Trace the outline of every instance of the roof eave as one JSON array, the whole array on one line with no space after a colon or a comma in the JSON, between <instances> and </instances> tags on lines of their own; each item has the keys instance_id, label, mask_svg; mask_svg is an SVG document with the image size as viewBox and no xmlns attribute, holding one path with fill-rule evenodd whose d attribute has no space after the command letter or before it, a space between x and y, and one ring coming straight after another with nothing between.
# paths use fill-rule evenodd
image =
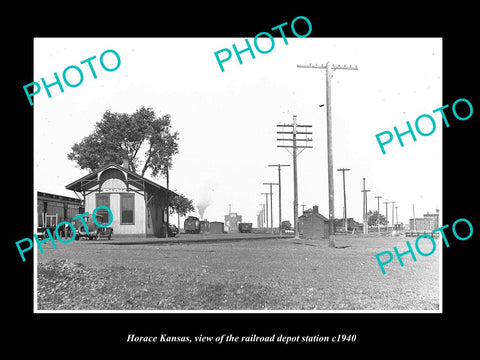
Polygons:
<instances>
[{"instance_id":1,"label":"roof eave","mask_svg":"<svg viewBox=\"0 0 480 360\"><path fill-rule=\"evenodd\" d=\"M178 195L173 191L162 186L146 178L127 169L115 163L111 163L99 169L86 175L67 185L66 184L66 189L73 191L81 191L81 182L88 179L90 177L95 177L99 173L107 169L107 168L114 167L120 170L125 172L131 176L137 177L139 179L147 183L152 186L169 193L173 195Z\"/></svg>"}]
</instances>

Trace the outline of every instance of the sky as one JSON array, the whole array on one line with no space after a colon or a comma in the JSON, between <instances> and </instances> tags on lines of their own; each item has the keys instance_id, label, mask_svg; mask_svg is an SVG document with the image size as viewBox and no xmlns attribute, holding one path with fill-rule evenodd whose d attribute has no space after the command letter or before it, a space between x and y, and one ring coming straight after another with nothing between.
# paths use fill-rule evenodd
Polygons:
<instances>
[{"instance_id":1,"label":"sky","mask_svg":"<svg viewBox=\"0 0 480 360\"><path fill-rule=\"evenodd\" d=\"M299 124L312 125L312 148L304 150L298 157L298 179L299 211L318 205L320 213L328 218L328 199L326 114L326 91L324 70L296 68L299 63L357 65L359 70L334 70L332 81L332 123L335 212L337 218L343 217L343 188L341 168L352 169L346 173L347 215L362 222L363 177L368 190L368 210L377 210L377 195L381 196L380 213L385 214L385 201L395 201L398 208L398 222L408 223L414 204L416 217L442 209L442 116L432 111L442 106L442 38L288 38L288 46L281 37L275 39L275 47L267 55L254 50L255 60L247 52L242 54L243 65L233 55L221 71L213 53L236 44L239 50L245 48L245 38L35 38L34 43L34 81L54 82L54 71L61 77L66 66L75 65L83 70L84 80L78 87L65 87L62 94L57 85L50 88L52 97L48 98L44 88L34 98L34 190L75 197L65 186L88 173L66 158L72 146L90 134L105 111L132 113L142 106L153 108L157 115L171 114L172 129L179 132L179 153L174 157L170 177L170 188L190 198L197 204L209 202L204 217L211 221L222 221L230 208L256 227L256 216L270 188L263 182L278 182L278 172L268 164L292 164L292 157L285 149L277 147L277 124L291 123L294 114ZM386 146L386 155L382 153L374 135L397 127L400 132L407 131L407 120L414 127L416 118L426 113L436 120L436 130L431 136L403 136L404 148L396 138ZM291 165L282 169L282 218L293 221L293 169ZM115 50L122 60L118 70L107 72L99 64L100 54L109 49ZM278 224L278 188L273 186L274 224ZM88 66L79 62L91 57L98 78L93 78ZM107 67L115 67L116 61L111 53L104 57ZM432 125L424 119L418 125L427 133ZM259 45L263 50L269 47L269 39L261 39ZM164 187L165 179L146 176ZM69 80L75 82L75 71L69 71ZM391 219L391 203L387 211Z\"/></svg>"}]
</instances>

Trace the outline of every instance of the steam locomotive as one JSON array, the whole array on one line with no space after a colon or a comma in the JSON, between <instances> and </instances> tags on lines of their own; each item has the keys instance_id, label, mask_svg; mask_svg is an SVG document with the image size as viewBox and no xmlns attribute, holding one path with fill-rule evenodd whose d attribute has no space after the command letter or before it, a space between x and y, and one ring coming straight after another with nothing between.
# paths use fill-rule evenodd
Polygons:
<instances>
[{"instance_id":1,"label":"steam locomotive","mask_svg":"<svg viewBox=\"0 0 480 360\"><path fill-rule=\"evenodd\" d=\"M193 216L189 216L189 217L185 219L184 224L185 233L192 234L207 233L211 231L215 233L223 233L223 223L215 222L212 223L212 227L211 229L210 222L206 221L202 221L197 217ZM252 223L238 223L238 229L240 233L252 233ZM213 225L220 225L220 229L219 229Z\"/></svg>"},{"instance_id":2,"label":"steam locomotive","mask_svg":"<svg viewBox=\"0 0 480 360\"><path fill-rule=\"evenodd\" d=\"M189 234L197 234L201 232L203 233L205 232L209 232L210 230L210 223L207 221L202 221L198 218L194 216L189 216L184 222L184 228L186 233Z\"/></svg>"}]
</instances>

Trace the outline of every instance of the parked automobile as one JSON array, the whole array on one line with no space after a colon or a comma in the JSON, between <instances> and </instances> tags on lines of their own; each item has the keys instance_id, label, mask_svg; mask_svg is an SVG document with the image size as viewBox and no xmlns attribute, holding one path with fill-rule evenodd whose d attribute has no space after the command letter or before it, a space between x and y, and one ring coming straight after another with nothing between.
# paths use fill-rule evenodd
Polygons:
<instances>
[{"instance_id":1,"label":"parked automobile","mask_svg":"<svg viewBox=\"0 0 480 360\"><path fill-rule=\"evenodd\" d=\"M173 224L169 224L169 229L168 233L169 237L175 237L178 233L179 232L178 227Z\"/></svg>"},{"instance_id":2,"label":"parked automobile","mask_svg":"<svg viewBox=\"0 0 480 360\"><path fill-rule=\"evenodd\" d=\"M109 227L100 227L94 222L91 214L84 216L83 219L76 219L74 224L76 231L76 236L75 240L80 240L82 237L91 240L97 240L101 237L106 237L109 241L113 233L113 228ZM96 218L97 222L101 224L104 223L102 215L96 214Z\"/></svg>"}]
</instances>

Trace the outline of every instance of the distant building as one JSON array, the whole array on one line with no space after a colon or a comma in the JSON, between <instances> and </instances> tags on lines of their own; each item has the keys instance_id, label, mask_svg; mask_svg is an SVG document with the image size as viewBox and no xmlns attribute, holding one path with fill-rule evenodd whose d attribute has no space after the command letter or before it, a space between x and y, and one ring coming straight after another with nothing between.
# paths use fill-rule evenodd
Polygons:
<instances>
[{"instance_id":1,"label":"distant building","mask_svg":"<svg viewBox=\"0 0 480 360\"><path fill-rule=\"evenodd\" d=\"M363 223L359 223L357 222L352 218L347 218L347 231L350 232L354 231L354 233L363 232L363 227L364 227ZM345 230L344 219L342 218L340 219L335 219L335 231L338 232L343 232L344 234Z\"/></svg>"},{"instance_id":2,"label":"distant building","mask_svg":"<svg viewBox=\"0 0 480 360\"><path fill-rule=\"evenodd\" d=\"M242 216L237 214L238 213L231 213L227 215L225 215L225 231L232 233L239 232L238 227L238 223L242 222Z\"/></svg>"},{"instance_id":3,"label":"distant building","mask_svg":"<svg viewBox=\"0 0 480 360\"><path fill-rule=\"evenodd\" d=\"M210 222L210 234L222 234L224 231L224 223L220 222Z\"/></svg>"},{"instance_id":4,"label":"distant building","mask_svg":"<svg viewBox=\"0 0 480 360\"><path fill-rule=\"evenodd\" d=\"M65 221L72 222L73 217L84 212L84 205L81 199L41 192L37 192L37 216L38 226L55 226L59 223Z\"/></svg>"},{"instance_id":5,"label":"distant building","mask_svg":"<svg viewBox=\"0 0 480 360\"><path fill-rule=\"evenodd\" d=\"M436 213L431 214L427 212L427 213L426 215L425 213L423 218L415 218L409 219L410 230L415 231L420 231L422 232L427 231L431 232L433 230L438 228L439 226L439 211L437 208Z\"/></svg>"},{"instance_id":6,"label":"distant building","mask_svg":"<svg viewBox=\"0 0 480 360\"><path fill-rule=\"evenodd\" d=\"M311 239L325 239L329 237L329 232L328 219L322 215L318 211L318 206L313 206L313 208L304 211L302 215L298 219L298 224L299 232L303 237Z\"/></svg>"}]
</instances>

